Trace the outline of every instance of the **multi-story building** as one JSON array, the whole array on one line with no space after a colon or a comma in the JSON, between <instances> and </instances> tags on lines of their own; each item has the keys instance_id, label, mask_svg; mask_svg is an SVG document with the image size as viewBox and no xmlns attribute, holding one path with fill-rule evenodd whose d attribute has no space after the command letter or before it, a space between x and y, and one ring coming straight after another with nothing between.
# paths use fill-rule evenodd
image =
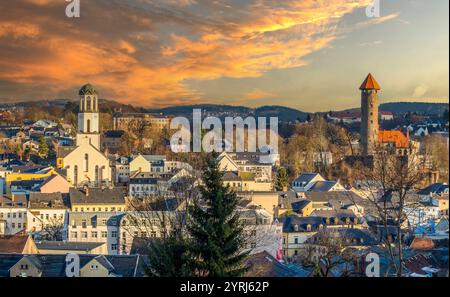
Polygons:
<instances>
[{"instance_id":1,"label":"multi-story building","mask_svg":"<svg viewBox=\"0 0 450 297\"><path fill-rule=\"evenodd\" d=\"M110 212L112 213L125 211L126 206L125 199L125 188L120 187L112 188L93 188L85 187L82 189L71 188L69 194L70 203L72 212Z\"/></svg>"},{"instance_id":2,"label":"multi-story building","mask_svg":"<svg viewBox=\"0 0 450 297\"><path fill-rule=\"evenodd\" d=\"M171 117L141 113L115 113L113 119L113 130L120 130L129 131L141 125L142 125L157 129L159 130L168 129L170 126Z\"/></svg>"},{"instance_id":3,"label":"multi-story building","mask_svg":"<svg viewBox=\"0 0 450 297\"><path fill-rule=\"evenodd\" d=\"M0 194L0 236L10 235L14 235L27 229L27 200L25 195L13 195L15 194L8 195L4 194Z\"/></svg>"},{"instance_id":4,"label":"multi-story building","mask_svg":"<svg viewBox=\"0 0 450 297\"><path fill-rule=\"evenodd\" d=\"M114 169L115 175L115 182L116 184L123 183L128 183L130 179L130 163L132 159L131 157L120 157L115 160L115 171Z\"/></svg>"},{"instance_id":5,"label":"multi-story building","mask_svg":"<svg viewBox=\"0 0 450 297\"><path fill-rule=\"evenodd\" d=\"M363 228L363 219L356 216L352 211L346 210L324 210L320 211L315 211L308 217L301 217L295 214L282 217L280 220L283 224L283 255L289 259L295 259L300 253L305 252L305 243L307 240L318 232L326 229L343 228Z\"/></svg>"},{"instance_id":6,"label":"multi-story building","mask_svg":"<svg viewBox=\"0 0 450 297\"><path fill-rule=\"evenodd\" d=\"M121 217L125 214L122 212L70 212L68 216L67 225L67 241L72 242L86 242L90 243L94 242L107 243L107 254L111 255L115 255L119 254L119 234Z\"/></svg>"},{"instance_id":7,"label":"multi-story building","mask_svg":"<svg viewBox=\"0 0 450 297\"><path fill-rule=\"evenodd\" d=\"M245 172L253 173L255 177L255 181L260 182L272 182L272 164L264 163L261 162L261 158L268 154L243 152L244 153L232 153L222 152L219 157L219 169L222 171Z\"/></svg>"},{"instance_id":8,"label":"multi-story building","mask_svg":"<svg viewBox=\"0 0 450 297\"><path fill-rule=\"evenodd\" d=\"M27 231L35 234L37 233L52 240L60 240L65 237L65 232L64 227L69 207L65 202L62 194L58 192L54 193L30 193L28 206L27 221Z\"/></svg>"},{"instance_id":9,"label":"multi-story building","mask_svg":"<svg viewBox=\"0 0 450 297\"><path fill-rule=\"evenodd\" d=\"M258 182L255 176L255 173L251 172L236 172L228 171L230 172L225 172L223 178L222 178L224 185L228 185L228 186L235 191L272 191L273 187L272 183L267 181L265 182Z\"/></svg>"},{"instance_id":10,"label":"multi-story building","mask_svg":"<svg viewBox=\"0 0 450 297\"><path fill-rule=\"evenodd\" d=\"M165 165L166 157L162 155L142 155L140 154L134 158L130 163L129 165L129 169L131 174L138 172L146 172L163 173L165 168Z\"/></svg>"}]
</instances>

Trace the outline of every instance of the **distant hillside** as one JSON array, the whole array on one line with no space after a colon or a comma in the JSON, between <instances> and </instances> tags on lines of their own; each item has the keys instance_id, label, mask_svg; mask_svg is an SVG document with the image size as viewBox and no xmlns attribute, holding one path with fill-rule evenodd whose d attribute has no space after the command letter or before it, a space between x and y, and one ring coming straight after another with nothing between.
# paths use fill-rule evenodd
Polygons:
<instances>
[{"instance_id":1,"label":"distant hillside","mask_svg":"<svg viewBox=\"0 0 450 297\"><path fill-rule=\"evenodd\" d=\"M194 108L201 109L203 116L216 116L222 118L229 116L235 117L238 116L245 117L249 116L262 117L278 117L281 122L293 122L297 120L305 121L310 113L287 107L274 105L272 106L264 106L256 108L251 108L243 106L220 105L212 104L203 104L179 106L172 106L164 108L154 109L148 109L105 99L100 99L100 111L110 113L120 110L125 113L146 112L150 113L177 116L192 117L192 112ZM391 103L384 103L380 105L380 111L389 111L398 114L409 113L407 112L431 115L442 115L444 111L449 109L449 103L443 103L405 102L393 102ZM58 106L63 108L67 107L75 112L78 110L78 100L64 99L54 99L56 100L36 101L9 103L0 103L0 107L9 107L13 106L30 107ZM359 107L349 109L343 111L352 111L359 110Z\"/></svg>"},{"instance_id":2,"label":"distant hillside","mask_svg":"<svg viewBox=\"0 0 450 297\"><path fill-rule=\"evenodd\" d=\"M382 103L379 107L380 111L388 111L397 114L416 113L420 114L433 115L443 115L444 111L449 109L449 103L436 103L414 102L392 102L390 103ZM350 111L356 111L360 109L358 108L345 109L344 112Z\"/></svg>"},{"instance_id":3,"label":"distant hillside","mask_svg":"<svg viewBox=\"0 0 450 297\"><path fill-rule=\"evenodd\" d=\"M264 106L253 109L248 107L240 106L205 104L201 104L197 105L177 106L156 109L149 109L148 112L159 114L164 114L169 115L191 117L194 108L202 110L203 115L212 115L220 117L232 116L234 117L238 116L245 117L249 116L262 117L278 117L281 121L286 122L294 121L298 119L303 120L307 119L308 113L282 106Z\"/></svg>"},{"instance_id":4,"label":"distant hillside","mask_svg":"<svg viewBox=\"0 0 450 297\"><path fill-rule=\"evenodd\" d=\"M436 103L414 102L393 102L391 103L384 103L380 105L380 111L388 111L399 114L411 112L412 113L416 112L420 114L437 115L443 115L444 111L449 109L449 103Z\"/></svg>"}]
</instances>

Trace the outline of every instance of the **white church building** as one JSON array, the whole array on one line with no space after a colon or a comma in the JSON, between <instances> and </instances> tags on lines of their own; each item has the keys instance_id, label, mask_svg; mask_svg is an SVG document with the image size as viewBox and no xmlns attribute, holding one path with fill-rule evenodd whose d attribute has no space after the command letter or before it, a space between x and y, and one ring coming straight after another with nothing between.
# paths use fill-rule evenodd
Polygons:
<instances>
[{"instance_id":1,"label":"white church building","mask_svg":"<svg viewBox=\"0 0 450 297\"><path fill-rule=\"evenodd\" d=\"M63 163L67 173L67 179L73 186L78 187L86 185L93 187L108 186L112 183L112 169L110 165L110 160L100 151L101 145L100 122L100 117L98 105L98 93L92 85L88 84L82 87L79 92L80 100L80 105L78 117L78 124L76 140L76 148L63 158Z\"/></svg>"}]
</instances>

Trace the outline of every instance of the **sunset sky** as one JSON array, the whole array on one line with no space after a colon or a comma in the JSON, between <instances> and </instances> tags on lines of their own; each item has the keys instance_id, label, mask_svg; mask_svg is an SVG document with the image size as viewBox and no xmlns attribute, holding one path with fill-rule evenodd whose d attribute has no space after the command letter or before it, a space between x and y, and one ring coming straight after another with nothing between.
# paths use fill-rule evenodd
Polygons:
<instances>
[{"instance_id":1,"label":"sunset sky","mask_svg":"<svg viewBox=\"0 0 450 297\"><path fill-rule=\"evenodd\" d=\"M449 0L380 0L381 17L369 18L365 15L366 6L374 0L230 0L81 0L81 19L68 19L65 14L66 1L62 0L1 0L0 5L0 102L62 98L76 98L79 87L88 82L95 85L101 97L147 107L200 103L213 103L251 106L272 105L283 105L307 111L322 111L359 106L359 86L369 71L382 86L381 102L406 101L447 102L449 94Z\"/></svg>"}]
</instances>

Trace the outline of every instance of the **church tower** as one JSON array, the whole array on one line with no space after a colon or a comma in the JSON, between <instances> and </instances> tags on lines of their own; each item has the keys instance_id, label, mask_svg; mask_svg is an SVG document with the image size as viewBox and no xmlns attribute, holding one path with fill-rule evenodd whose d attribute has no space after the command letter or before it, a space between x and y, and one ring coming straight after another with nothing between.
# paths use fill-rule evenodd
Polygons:
<instances>
[{"instance_id":1,"label":"church tower","mask_svg":"<svg viewBox=\"0 0 450 297\"><path fill-rule=\"evenodd\" d=\"M80 102L80 106L78 116L78 126L76 142L78 147L82 142L87 141L98 150L100 150L100 136L99 119L98 98L98 94L94 87L90 84L86 84L79 90Z\"/></svg>"},{"instance_id":2,"label":"church tower","mask_svg":"<svg viewBox=\"0 0 450 297\"><path fill-rule=\"evenodd\" d=\"M381 88L373 76L369 73L360 88L361 92L361 132L360 130L362 152L363 156L373 155L374 149L378 139L379 124L378 123L378 92Z\"/></svg>"}]
</instances>

